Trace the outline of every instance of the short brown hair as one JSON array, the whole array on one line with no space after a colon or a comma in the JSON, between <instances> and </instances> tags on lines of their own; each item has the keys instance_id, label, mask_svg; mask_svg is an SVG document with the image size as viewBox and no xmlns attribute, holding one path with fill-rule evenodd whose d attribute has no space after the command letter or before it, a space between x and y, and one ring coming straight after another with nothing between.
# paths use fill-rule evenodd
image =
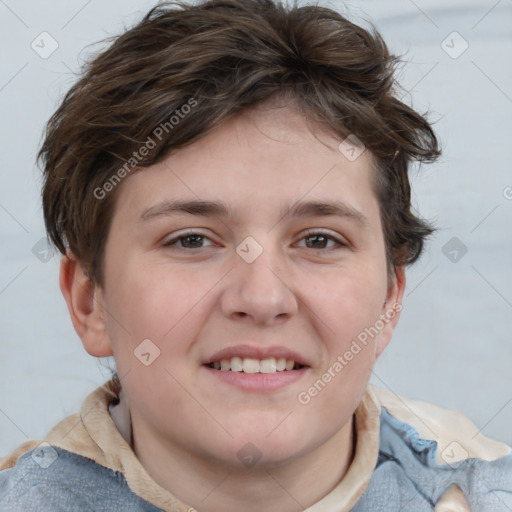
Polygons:
<instances>
[{"instance_id":1,"label":"short brown hair","mask_svg":"<svg viewBox=\"0 0 512 512\"><path fill-rule=\"evenodd\" d=\"M247 108L279 95L292 98L305 118L322 123L338 136L355 135L373 155L376 165L375 190L379 201L389 268L414 262L422 251L424 240L434 229L412 213L408 169L413 161L432 162L441 154L436 137L425 117L397 99L395 75L398 57L390 54L384 40L372 25L368 31L327 7L287 5L277 0L207 0L195 5L179 2L167 2L154 8L135 26L112 41L110 46L85 65L81 77L69 91L46 126L46 136L39 154L44 173L43 208L46 227L51 242L62 252L71 251L95 283L103 285L102 262L116 195L112 178L121 179L133 168L140 169L163 160L173 150L195 142L221 123ZM150 140L154 143L142 158L138 152ZM159 126L162 137L155 137L154 132ZM172 117L179 119L179 126L172 123Z\"/></svg>"}]
</instances>

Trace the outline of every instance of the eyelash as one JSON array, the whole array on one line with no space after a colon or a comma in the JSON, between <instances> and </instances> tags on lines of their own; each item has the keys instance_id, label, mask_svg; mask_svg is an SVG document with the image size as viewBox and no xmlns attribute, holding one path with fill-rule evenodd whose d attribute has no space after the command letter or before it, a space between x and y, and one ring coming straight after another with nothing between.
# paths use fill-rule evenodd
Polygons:
<instances>
[{"instance_id":1,"label":"eyelash","mask_svg":"<svg viewBox=\"0 0 512 512\"><path fill-rule=\"evenodd\" d=\"M302 240L316 236L320 236L324 237L330 241L334 241L337 245L336 247L324 248L320 248L319 250L326 251L333 250L348 246L348 244L333 236L328 232L320 230L310 230L303 234L300 240ZM177 242L190 236L197 236L203 239L210 239L209 237L199 232L191 231L187 231L169 240L162 244L163 247L176 247L179 249L192 252L197 250L204 249L204 247L191 248L179 247L177 246ZM312 250L318 250L316 249L312 248Z\"/></svg>"}]
</instances>

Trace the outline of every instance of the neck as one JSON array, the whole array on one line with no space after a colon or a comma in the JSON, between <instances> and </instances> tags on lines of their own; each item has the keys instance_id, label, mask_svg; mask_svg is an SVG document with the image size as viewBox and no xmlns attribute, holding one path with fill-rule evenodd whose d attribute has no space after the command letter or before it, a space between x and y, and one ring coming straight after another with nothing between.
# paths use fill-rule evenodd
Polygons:
<instances>
[{"instance_id":1,"label":"neck","mask_svg":"<svg viewBox=\"0 0 512 512\"><path fill-rule=\"evenodd\" d=\"M311 506L332 491L344 477L352 461L355 447L353 418L339 431L323 444L305 454L284 462L277 462L271 466L242 469L217 462L186 450L179 444L160 439L137 413L132 410L133 448L138 459L155 482L185 503L203 512L233 512L242 510L249 512L271 509L283 512L295 512Z\"/></svg>"}]
</instances>

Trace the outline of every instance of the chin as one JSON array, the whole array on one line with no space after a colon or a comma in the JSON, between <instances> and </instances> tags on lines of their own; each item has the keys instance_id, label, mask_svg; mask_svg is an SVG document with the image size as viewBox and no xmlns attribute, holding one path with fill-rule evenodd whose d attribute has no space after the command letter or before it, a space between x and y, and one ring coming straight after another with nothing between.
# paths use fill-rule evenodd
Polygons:
<instances>
[{"instance_id":1,"label":"chin","mask_svg":"<svg viewBox=\"0 0 512 512\"><path fill-rule=\"evenodd\" d=\"M266 432L257 436L253 435L241 436L230 442L230 448L227 453L231 452L230 462L235 464L238 469L245 466L248 469L269 469L285 465L306 451L307 447L303 446L304 440L300 435L296 440L290 436L270 435Z\"/></svg>"}]
</instances>

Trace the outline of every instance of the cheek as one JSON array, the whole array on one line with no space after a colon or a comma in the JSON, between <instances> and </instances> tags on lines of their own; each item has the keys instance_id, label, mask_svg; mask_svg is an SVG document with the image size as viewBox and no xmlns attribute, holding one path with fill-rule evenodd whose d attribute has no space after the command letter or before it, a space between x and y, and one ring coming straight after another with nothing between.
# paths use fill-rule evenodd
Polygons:
<instances>
[{"instance_id":1,"label":"cheek","mask_svg":"<svg viewBox=\"0 0 512 512\"><path fill-rule=\"evenodd\" d=\"M350 410L352 406L356 406L365 389L375 362L376 345L379 335L374 328L381 312L386 290L386 276L381 277L377 274L355 273L340 274L338 279L332 279L318 287L314 297L315 305L310 304L321 320L317 323L320 335L323 339L325 351L321 367L315 377L313 394L320 390L318 404L326 407L327 415L335 414L341 410Z\"/></svg>"},{"instance_id":2,"label":"cheek","mask_svg":"<svg viewBox=\"0 0 512 512\"><path fill-rule=\"evenodd\" d=\"M207 318L207 311L215 297L215 283L219 279L205 272L179 272L164 266L156 264L131 269L126 265L126 271L111 274L107 287L109 291L106 302L109 313L107 320L108 335L112 343L115 358L119 369L122 365L128 370L134 362L134 352L144 340L151 340L160 351L158 362L172 361L187 355Z\"/></svg>"},{"instance_id":3,"label":"cheek","mask_svg":"<svg viewBox=\"0 0 512 512\"><path fill-rule=\"evenodd\" d=\"M382 309L385 299L387 287L385 275L381 276L374 273L354 272L341 274L338 278L331 278L325 281L324 285L316 288L314 296L309 299L314 301L314 311L318 313L321 320L325 325L326 330L331 333L330 338L334 339L334 343L342 350L349 341L357 337L364 329L374 325Z\"/></svg>"},{"instance_id":4,"label":"cheek","mask_svg":"<svg viewBox=\"0 0 512 512\"><path fill-rule=\"evenodd\" d=\"M154 414L160 411L156 404L166 403L179 410L187 405L190 397L178 383L186 381L187 377L193 370L194 362L187 358L200 329L208 300L202 300L205 290L183 273L164 272L162 267L155 266L134 272L126 272L113 276L108 284L110 293L106 299L110 315L107 322L108 335L112 343L117 370L127 394L137 401L137 408L143 413ZM151 389L151 400L147 400L146 392Z\"/></svg>"},{"instance_id":5,"label":"cheek","mask_svg":"<svg viewBox=\"0 0 512 512\"><path fill-rule=\"evenodd\" d=\"M108 285L112 291L108 297L112 313L134 337L154 337L160 340L190 310L200 291L180 273L165 271L162 266L149 267L133 268L113 276L112 280Z\"/></svg>"}]
</instances>

